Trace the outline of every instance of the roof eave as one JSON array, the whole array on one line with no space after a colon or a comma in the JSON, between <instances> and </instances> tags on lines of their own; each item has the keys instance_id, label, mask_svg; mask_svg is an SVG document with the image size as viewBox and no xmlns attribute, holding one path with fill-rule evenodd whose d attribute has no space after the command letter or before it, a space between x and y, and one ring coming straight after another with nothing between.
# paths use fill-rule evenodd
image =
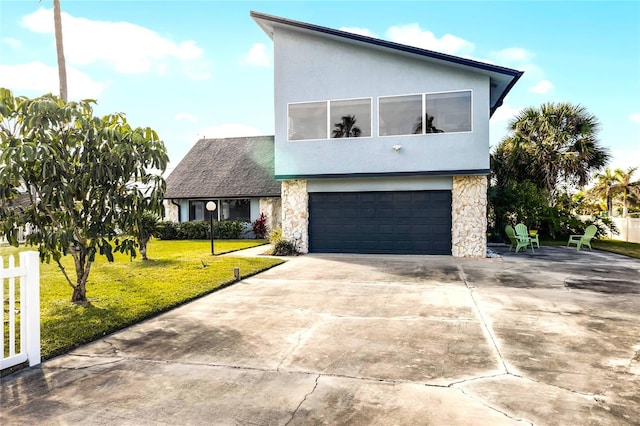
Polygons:
<instances>
[{"instance_id":1,"label":"roof eave","mask_svg":"<svg viewBox=\"0 0 640 426\"><path fill-rule=\"evenodd\" d=\"M389 49L452 64L466 68L470 68L487 75L491 78L491 74L499 74L508 78L509 82L503 88L493 105L490 105L490 117L501 106L506 96L523 74L522 71L438 52L357 34L275 16L251 11L250 16L269 37L273 39L274 27L278 25L290 27L318 33L335 38L345 39L381 48Z\"/></svg>"}]
</instances>

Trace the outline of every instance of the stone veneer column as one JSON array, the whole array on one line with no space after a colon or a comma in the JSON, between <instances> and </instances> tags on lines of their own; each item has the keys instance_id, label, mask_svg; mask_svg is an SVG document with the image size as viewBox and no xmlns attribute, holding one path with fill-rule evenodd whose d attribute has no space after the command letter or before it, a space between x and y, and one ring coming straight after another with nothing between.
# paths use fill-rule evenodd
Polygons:
<instances>
[{"instance_id":1,"label":"stone veneer column","mask_svg":"<svg viewBox=\"0 0 640 426\"><path fill-rule=\"evenodd\" d=\"M308 219L309 221L307 182L306 180L286 180L282 182L281 200L282 198L282 226L283 238L295 242L294 235L297 230L301 235L300 239L297 243L298 250L302 253L308 253Z\"/></svg>"},{"instance_id":2,"label":"stone veneer column","mask_svg":"<svg viewBox=\"0 0 640 426\"><path fill-rule=\"evenodd\" d=\"M281 226L281 214L282 208L281 203L281 199L276 197L270 197L266 198L260 198L259 203L260 212L266 214L266 225L268 233Z\"/></svg>"},{"instance_id":3,"label":"stone veneer column","mask_svg":"<svg viewBox=\"0 0 640 426\"><path fill-rule=\"evenodd\" d=\"M452 256L457 257L486 257L487 201L487 176L454 176L452 194Z\"/></svg>"}]
</instances>

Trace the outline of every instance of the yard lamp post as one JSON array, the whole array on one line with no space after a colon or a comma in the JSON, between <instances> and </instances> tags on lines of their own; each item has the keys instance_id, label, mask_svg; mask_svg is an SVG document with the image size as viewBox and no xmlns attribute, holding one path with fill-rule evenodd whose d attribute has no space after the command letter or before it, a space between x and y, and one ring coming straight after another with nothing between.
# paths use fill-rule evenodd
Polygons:
<instances>
[{"instance_id":1,"label":"yard lamp post","mask_svg":"<svg viewBox=\"0 0 640 426\"><path fill-rule=\"evenodd\" d=\"M210 224L211 246L211 254L214 255L214 234L213 217L213 213L216 209L216 204L214 201L210 201L206 203L206 208L209 212L210 216Z\"/></svg>"}]
</instances>

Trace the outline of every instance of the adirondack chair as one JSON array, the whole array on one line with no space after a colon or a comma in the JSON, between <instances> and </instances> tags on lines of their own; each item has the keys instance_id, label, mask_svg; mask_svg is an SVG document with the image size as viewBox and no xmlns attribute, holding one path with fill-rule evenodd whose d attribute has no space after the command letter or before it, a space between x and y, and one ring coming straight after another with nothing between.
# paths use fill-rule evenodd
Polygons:
<instances>
[{"instance_id":1,"label":"adirondack chair","mask_svg":"<svg viewBox=\"0 0 640 426\"><path fill-rule=\"evenodd\" d=\"M591 251L592 249L590 243L591 240L595 235L597 231L597 227L594 225L589 225L585 230L584 235L570 235L569 240L567 244L567 248L571 245L575 244L578 252L583 245L588 246Z\"/></svg>"},{"instance_id":2,"label":"adirondack chair","mask_svg":"<svg viewBox=\"0 0 640 426\"><path fill-rule=\"evenodd\" d=\"M527 246L531 245L532 252L534 252L533 247L531 244L531 241L529 237L524 237L516 234L514 228L510 225L505 225L505 232L511 243L509 250L515 245L515 252L517 253L520 249L524 247L526 249Z\"/></svg>"},{"instance_id":3,"label":"adirondack chair","mask_svg":"<svg viewBox=\"0 0 640 426\"><path fill-rule=\"evenodd\" d=\"M537 248L541 247L540 246L539 241L539 237L536 233L536 235L531 235L525 224L521 223L520 223L515 226L515 233L518 235L529 237L531 241L532 247L533 249L533 244L535 243Z\"/></svg>"}]
</instances>

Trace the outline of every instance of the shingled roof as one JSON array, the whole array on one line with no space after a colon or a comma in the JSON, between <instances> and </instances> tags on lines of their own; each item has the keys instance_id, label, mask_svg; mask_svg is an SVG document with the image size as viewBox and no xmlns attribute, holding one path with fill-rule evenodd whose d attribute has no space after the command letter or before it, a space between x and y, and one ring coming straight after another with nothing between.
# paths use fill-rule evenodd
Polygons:
<instances>
[{"instance_id":1,"label":"shingled roof","mask_svg":"<svg viewBox=\"0 0 640 426\"><path fill-rule=\"evenodd\" d=\"M274 136L259 136L216 139L200 139L166 179L167 187L164 198L172 199L203 198L232 198L280 196L281 186L280 182L274 179Z\"/></svg>"}]
</instances>

